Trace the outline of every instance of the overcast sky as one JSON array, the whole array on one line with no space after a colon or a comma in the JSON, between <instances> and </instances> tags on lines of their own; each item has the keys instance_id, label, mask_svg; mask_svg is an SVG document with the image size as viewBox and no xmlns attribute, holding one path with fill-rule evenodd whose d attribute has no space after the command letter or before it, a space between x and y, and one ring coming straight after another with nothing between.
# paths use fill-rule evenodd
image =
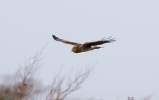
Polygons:
<instances>
[{"instance_id":1,"label":"overcast sky","mask_svg":"<svg viewBox=\"0 0 159 100\"><path fill-rule=\"evenodd\" d=\"M154 94L154 98L157 98L159 94L159 0L42 0L1 0L0 3L0 74L9 74L13 73L18 69L20 64L23 65L26 59L34 55L46 44L47 44L43 52L44 59L41 67L38 72L44 84L50 83L55 72L59 71L60 67L64 64L63 68L63 72L66 72L72 68L80 70L88 66L92 66L96 63L93 73L82 86L80 90L73 94L72 97L76 97L82 96L82 98L90 98L108 100L115 100L120 96L122 97L118 100L126 100L128 96L132 97L141 98L149 95ZM71 52L72 46L57 42L52 39L53 34L63 39L81 43L99 40L105 37L114 37L118 41L108 44L101 45L105 48L84 53L76 54Z\"/></svg>"}]
</instances>

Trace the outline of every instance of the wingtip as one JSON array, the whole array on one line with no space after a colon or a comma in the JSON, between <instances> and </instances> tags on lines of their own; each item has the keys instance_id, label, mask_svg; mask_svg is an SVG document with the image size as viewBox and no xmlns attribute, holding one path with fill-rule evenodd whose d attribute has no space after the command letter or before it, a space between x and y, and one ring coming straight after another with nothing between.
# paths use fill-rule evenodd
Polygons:
<instances>
[{"instance_id":1,"label":"wingtip","mask_svg":"<svg viewBox=\"0 0 159 100\"><path fill-rule=\"evenodd\" d=\"M58 38L54 35L51 36L56 40Z\"/></svg>"},{"instance_id":2,"label":"wingtip","mask_svg":"<svg viewBox=\"0 0 159 100\"><path fill-rule=\"evenodd\" d=\"M117 40L114 38L112 38L112 36L105 39L110 42L107 43L115 42Z\"/></svg>"},{"instance_id":3,"label":"wingtip","mask_svg":"<svg viewBox=\"0 0 159 100\"><path fill-rule=\"evenodd\" d=\"M114 38L109 41L111 42L115 42L116 40Z\"/></svg>"}]
</instances>

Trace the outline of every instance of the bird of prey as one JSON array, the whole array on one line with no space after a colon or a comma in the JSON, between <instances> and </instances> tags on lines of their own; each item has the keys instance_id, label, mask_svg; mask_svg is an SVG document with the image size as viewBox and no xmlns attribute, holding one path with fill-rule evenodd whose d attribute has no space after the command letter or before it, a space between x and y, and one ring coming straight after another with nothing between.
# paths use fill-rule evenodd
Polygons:
<instances>
[{"instance_id":1,"label":"bird of prey","mask_svg":"<svg viewBox=\"0 0 159 100\"><path fill-rule=\"evenodd\" d=\"M72 42L62 39L59 38L54 35L52 35L53 39L60 42L64 42L62 43L73 45L72 52L76 53L80 53L89 51L102 48L103 47L95 46L97 45L101 45L105 43L110 43L115 41L117 40L113 40L115 39L110 37L106 39L104 38L100 40L92 42L86 42L82 44L78 43Z\"/></svg>"}]
</instances>

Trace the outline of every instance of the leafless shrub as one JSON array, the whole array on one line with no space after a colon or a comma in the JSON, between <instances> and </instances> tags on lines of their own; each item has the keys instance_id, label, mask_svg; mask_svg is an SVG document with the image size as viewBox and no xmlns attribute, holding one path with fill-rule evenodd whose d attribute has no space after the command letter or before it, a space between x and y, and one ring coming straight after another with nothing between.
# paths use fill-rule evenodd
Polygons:
<instances>
[{"instance_id":1,"label":"leafless shrub","mask_svg":"<svg viewBox=\"0 0 159 100\"><path fill-rule=\"evenodd\" d=\"M79 89L82 84L88 77L93 69L93 67L89 67L91 68L86 68L86 69L83 73L82 71L76 72L76 74L74 78L71 77L71 74L68 74L60 76L61 74L60 75L61 70L53 79L53 81L52 84L48 87L48 91L49 90L47 95L46 100L63 100L70 94Z\"/></svg>"},{"instance_id":2,"label":"leafless shrub","mask_svg":"<svg viewBox=\"0 0 159 100\"><path fill-rule=\"evenodd\" d=\"M35 73L40 66L41 64L42 56L41 58L42 54L43 48L41 51L36 53L36 55L30 58L28 62L26 60L24 66L20 66L20 67L16 72L14 75L4 77L4 79L0 84L0 100L41 100L41 99L44 100L44 98L47 100L61 100L65 99L68 95L74 92L80 88L82 84L88 77L93 69L93 67L88 68L88 67L83 71L77 71L75 75L72 76L72 74L67 73L67 75L62 75L61 72L62 68L59 72L53 79L52 84L46 87L39 83L42 83L35 77ZM45 96L47 97L44 97Z\"/></svg>"},{"instance_id":3,"label":"leafless shrub","mask_svg":"<svg viewBox=\"0 0 159 100\"><path fill-rule=\"evenodd\" d=\"M153 94L142 98L141 100L151 100L151 98L153 95Z\"/></svg>"},{"instance_id":4,"label":"leafless shrub","mask_svg":"<svg viewBox=\"0 0 159 100\"><path fill-rule=\"evenodd\" d=\"M39 88L40 86L39 81L35 78L34 74L38 68L39 68L41 59L42 51L44 49L41 49L41 51L35 55L36 56L30 58L28 62L27 63L26 61L24 66L20 66L20 67L17 72L13 76L5 77L5 79L2 83L1 81L0 88L0 100L27 100L33 98L34 98L41 93L41 88Z\"/></svg>"},{"instance_id":5,"label":"leafless shrub","mask_svg":"<svg viewBox=\"0 0 159 100\"><path fill-rule=\"evenodd\" d=\"M128 97L128 100L135 100L134 97Z\"/></svg>"},{"instance_id":6,"label":"leafless shrub","mask_svg":"<svg viewBox=\"0 0 159 100\"><path fill-rule=\"evenodd\" d=\"M149 95L151 96L147 96L140 99L141 100L151 100L151 99L153 95ZM128 100L135 100L134 97L128 97Z\"/></svg>"}]
</instances>

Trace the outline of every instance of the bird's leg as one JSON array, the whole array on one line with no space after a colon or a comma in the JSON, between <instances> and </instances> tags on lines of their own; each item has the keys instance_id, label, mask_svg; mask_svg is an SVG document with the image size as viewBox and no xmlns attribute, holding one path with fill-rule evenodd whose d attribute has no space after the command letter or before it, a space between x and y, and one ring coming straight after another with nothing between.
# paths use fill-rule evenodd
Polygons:
<instances>
[{"instance_id":1,"label":"bird's leg","mask_svg":"<svg viewBox=\"0 0 159 100\"><path fill-rule=\"evenodd\" d=\"M94 46L93 49L99 49L104 47L100 47Z\"/></svg>"}]
</instances>

